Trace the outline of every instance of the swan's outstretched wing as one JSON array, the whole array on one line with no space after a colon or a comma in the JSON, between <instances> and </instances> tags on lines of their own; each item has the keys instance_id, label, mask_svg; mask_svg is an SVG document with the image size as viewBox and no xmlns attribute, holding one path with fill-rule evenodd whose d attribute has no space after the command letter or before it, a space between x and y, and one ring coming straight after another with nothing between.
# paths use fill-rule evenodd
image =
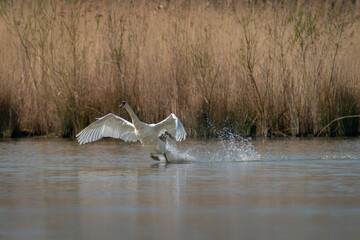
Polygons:
<instances>
[{"instance_id":1,"label":"swan's outstretched wing","mask_svg":"<svg viewBox=\"0 0 360 240\"><path fill-rule=\"evenodd\" d=\"M135 134L135 128L133 124L126 120L114 114L109 113L92 123L76 135L77 139L80 144L83 144L91 142L96 141L104 137L109 137L121 139L127 142L135 142L138 140Z\"/></svg>"},{"instance_id":2,"label":"swan's outstretched wing","mask_svg":"<svg viewBox=\"0 0 360 240\"><path fill-rule=\"evenodd\" d=\"M178 141L184 140L186 137L186 132L182 124L175 114L173 113L164 120L156 124L151 124L154 128L159 137L160 136L167 132L172 136Z\"/></svg>"}]
</instances>

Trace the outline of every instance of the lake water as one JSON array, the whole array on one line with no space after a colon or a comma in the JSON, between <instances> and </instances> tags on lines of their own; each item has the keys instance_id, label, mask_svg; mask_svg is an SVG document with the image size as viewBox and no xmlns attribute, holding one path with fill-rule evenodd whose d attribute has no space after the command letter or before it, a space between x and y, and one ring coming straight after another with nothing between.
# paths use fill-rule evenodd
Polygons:
<instances>
[{"instance_id":1,"label":"lake water","mask_svg":"<svg viewBox=\"0 0 360 240\"><path fill-rule=\"evenodd\" d=\"M243 141L239 140L225 141L188 140L179 143L170 142L171 150L188 162L184 164L165 164L153 161L139 143L128 143L106 139L90 144L79 146L75 140L52 138L31 138L14 140L6 139L0 140L0 239L190 239L360 239L360 139L284 139Z\"/></svg>"}]
</instances>

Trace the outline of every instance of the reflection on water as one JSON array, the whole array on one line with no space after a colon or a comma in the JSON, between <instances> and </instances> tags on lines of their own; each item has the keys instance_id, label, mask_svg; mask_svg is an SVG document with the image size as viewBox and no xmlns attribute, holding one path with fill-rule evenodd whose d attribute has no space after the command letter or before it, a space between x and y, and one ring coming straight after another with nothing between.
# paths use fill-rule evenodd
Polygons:
<instances>
[{"instance_id":1,"label":"reflection on water","mask_svg":"<svg viewBox=\"0 0 360 240\"><path fill-rule=\"evenodd\" d=\"M59 139L35 139L0 140L0 239L240 239L355 239L360 233L360 195L359 191L360 173L360 139L325 139L253 141L251 146L244 146L239 143L229 142L189 140L171 145L194 159L187 164L175 164L165 165L151 160L147 152L138 144L107 140L80 146L74 141Z\"/></svg>"}]
</instances>

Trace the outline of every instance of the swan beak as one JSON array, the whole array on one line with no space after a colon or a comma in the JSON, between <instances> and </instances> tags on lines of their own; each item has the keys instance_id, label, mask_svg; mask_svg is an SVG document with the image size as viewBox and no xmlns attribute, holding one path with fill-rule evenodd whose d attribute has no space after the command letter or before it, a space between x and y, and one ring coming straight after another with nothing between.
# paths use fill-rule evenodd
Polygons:
<instances>
[{"instance_id":1,"label":"swan beak","mask_svg":"<svg viewBox=\"0 0 360 240\"><path fill-rule=\"evenodd\" d=\"M124 107L125 105L126 104L122 103L118 106L120 107Z\"/></svg>"}]
</instances>

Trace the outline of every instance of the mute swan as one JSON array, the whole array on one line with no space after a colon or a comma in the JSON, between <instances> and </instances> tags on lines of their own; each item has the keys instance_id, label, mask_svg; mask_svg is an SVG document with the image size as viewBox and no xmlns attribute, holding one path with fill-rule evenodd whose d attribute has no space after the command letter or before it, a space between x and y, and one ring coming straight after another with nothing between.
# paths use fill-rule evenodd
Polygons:
<instances>
[{"instance_id":1,"label":"mute swan","mask_svg":"<svg viewBox=\"0 0 360 240\"><path fill-rule=\"evenodd\" d=\"M167 132L178 141L185 140L187 134L182 124L175 114L171 113L166 119L156 124L148 124L140 121L127 102L124 101L118 106L126 109L132 119L132 123L114 114L110 113L100 118L88 126L76 135L77 139L80 144L83 144L99 140L104 137L109 137L121 139L127 142L135 142L139 140L143 146L147 148L151 153L150 157L160 161L159 156L163 155L166 161L169 162L167 154L169 153L164 142L158 137Z\"/></svg>"}]
</instances>

